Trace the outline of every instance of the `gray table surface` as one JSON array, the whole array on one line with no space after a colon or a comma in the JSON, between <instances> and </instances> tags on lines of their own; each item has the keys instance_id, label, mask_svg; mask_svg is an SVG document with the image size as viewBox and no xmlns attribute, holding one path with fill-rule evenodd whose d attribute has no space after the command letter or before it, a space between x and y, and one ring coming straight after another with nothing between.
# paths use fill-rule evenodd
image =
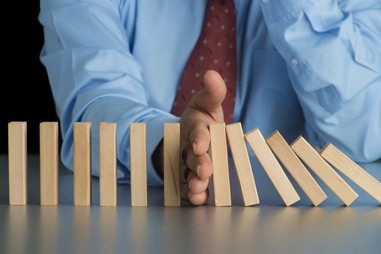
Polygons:
<instances>
[{"instance_id":1,"label":"gray table surface","mask_svg":"<svg viewBox=\"0 0 381 254\"><path fill-rule=\"evenodd\" d=\"M261 203L257 206L243 207L242 200L234 170L231 170L232 199L233 207L215 207L211 197L205 206L195 207L184 201L182 207L163 207L163 189L159 187L148 187L148 207L130 207L130 185L118 185L118 207L99 207L99 198L98 179L93 177L93 205L88 207L73 207L73 174L60 164L59 187L59 206L39 206L39 156L28 156L28 206L8 206L8 159L4 154L0 158L0 253L381 253L381 207L377 201L347 178L343 177L355 190L360 195L350 207L345 207L332 191L313 174L328 196L319 207L314 207L292 178L288 175L302 200L289 207L285 207L280 197L256 159L252 159L252 165ZM381 161L360 165L381 182Z\"/></svg>"}]
</instances>

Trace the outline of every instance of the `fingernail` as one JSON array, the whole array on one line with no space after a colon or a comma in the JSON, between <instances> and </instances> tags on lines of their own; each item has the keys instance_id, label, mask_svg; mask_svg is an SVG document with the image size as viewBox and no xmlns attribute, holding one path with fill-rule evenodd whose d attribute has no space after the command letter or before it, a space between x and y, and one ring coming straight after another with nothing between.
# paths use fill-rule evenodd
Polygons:
<instances>
[{"instance_id":1,"label":"fingernail","mask_svg":"<svg viewBox=\"0 0 381 254\"><path fill-rule=\"evenodd\" d=\"M201 166L201 164L197 164L196 167L196 172L198 177L200 177L199 173Z\"/></svg>"},{"instance_id":2,"label":"fingernail","mask_svg":"<svg viewBox=\"0 0 381 254\"><path fill-rule=\"evenodd\" d=\"M197 145L195 141L194 140L192 144L193 150L193 152L196 153L195 150L196 152L196 147Z\"/></svg>"},{"instance_id":3,"label":"fingernail","mask_svg":"<svg viewBox=\"0 0 381 254\"><path fill-rule=\"evenodd\" d=\"M194 179L195 178L192 178L189 183L188 188L191 189L190 187L192 182Z\"/></svg>"}]
</instances>

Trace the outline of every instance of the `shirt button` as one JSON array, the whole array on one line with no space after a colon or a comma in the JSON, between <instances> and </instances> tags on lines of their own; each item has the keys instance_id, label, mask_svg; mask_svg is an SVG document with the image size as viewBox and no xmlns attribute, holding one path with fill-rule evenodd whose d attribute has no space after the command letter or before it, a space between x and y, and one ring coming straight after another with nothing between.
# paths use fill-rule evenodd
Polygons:
<instances>
[{"instance_id":1,"label":"shirt button","mask_svg":"<svg viewBox=\"0 0 381 254\"><path fill-rule=\"evenodd\" d=\"M269 3L271 1L269 0L262 0L263 3Z\"/></svg>"},{"instance_id":2,"label":"shirt button","mask_svg":"<svg viewBox=\"0 0 381 254\"><path fill-rule=\"evenodd\" d=\"M293 58L291 60L291 64L295 66L299 64L298 63L297 59Z\"/></svg>"}]
</instances>

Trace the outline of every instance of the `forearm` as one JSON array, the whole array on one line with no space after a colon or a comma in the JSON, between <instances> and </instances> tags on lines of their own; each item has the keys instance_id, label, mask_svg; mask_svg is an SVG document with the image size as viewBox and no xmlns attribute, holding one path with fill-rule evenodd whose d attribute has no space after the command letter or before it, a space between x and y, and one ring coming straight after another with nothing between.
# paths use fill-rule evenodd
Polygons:
<instances>
[{"instance_id":1,"label":"forearm","mask_svg":"<svg viewBox=\"0 0 381 254\"><path fill-rule=\"evenodd\" d=\"M381 10L379 2L368 2L364 9L344 10L337 5L335 1L272 1L261 6L273 43L288 65L289 76L303 109L307 124L307 130L320 146L329 141L334 143L354 159L358 161L370 161L381 157L381 138L380 134L381 124L380 101L381 73L380 30L376 28L375 23L381 26ZM344 0L340 6L346 6Z\"/></svg>"},{"instance_id":2,"label":"forearm","mask_svg":"<svg viewBox=\"0 0 381 254\"><path fill-rule=\"evenodd\" d=\"M161 180L153 169L151 161L152 152L163 137L163 122L177 122L178 118L174 117L168 113L148 105L147 91L144 83L142 67L129 50L129 32L123 27L123 23L120 19L118 5L114 2L105 1L81 2L72 2L68 0L58 0L54 2L41 2L41 11L39 19L44 28L45 44L41 54L41 59L47 70L58 115L60 119L63 142L61 153L62 160L68 168L72 168L73 162L72 126L74 122L81 121L92 122L92 129L93 175L99 175L99 158L98 128L100 122L117 122L118 175L119 181L129 182L129 124L133 122L145 122L147 129L147 150L148 184L162 184ZM134 13L132 9L130 17L132 20Z\"/></svg>"},{"instance_id":3,"label":"forearm","mask_svg":"<svg viewBox=\"0 0 381 254\"><path fill-rule=\"evenodd\" d=\"M98 138L99 134L98 129L100 122L117 122L117 146L118 174L119 182L124 182L129 183L130 147L129 124L132 122L142 122L146 123L147 170L147 180L149 185L162 185L162 175L155 170L157 163L153 158L154 152L163 137L163 124L167 122L177 122L178 118L174 117L168 113L162 112L142 105L138 105L116 97L109 97L97 101L90 105L82 117L81 121L87 121L92 122L92 127L93 175L99 175L99 145ZM70 147L72 144L69 138L68 143L69 149L66 150L69 158L72 158L72 151Z\"/></svg>"},{"instance_id":4,"label":"forearm","mask_svg":"<svg viewBox=\"0 0 381 254\"><path fill-rule=\"evenodd\" d=\"M381 52L379 46L381 42L381 31L375 27L381 25L381 4L374 1L374 5L368 9L358 9L351 11L341 9L335 1L328 0L320 1L306 1L302 2L296 1L284 0L279 2L273 1L267 4L262 4L262 8L272 41L287 63L290 70L296 74L304 90L312 92L330 87L339 95L337 104L343 104L350 100L381 75ZM330 112L338 109L327 106Z\"/></svg>"}]
</instances>

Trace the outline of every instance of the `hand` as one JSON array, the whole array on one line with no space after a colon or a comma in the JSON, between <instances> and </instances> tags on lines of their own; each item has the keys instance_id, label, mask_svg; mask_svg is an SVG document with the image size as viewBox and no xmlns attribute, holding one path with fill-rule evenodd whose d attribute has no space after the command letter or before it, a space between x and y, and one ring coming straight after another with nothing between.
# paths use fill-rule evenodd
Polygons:
<instances>
[{"instance_id":1,"label":"hand","mask_svg":"<svg viewBox=\"0 0 381 254\"><path fill-rule=\"evenodd\" d=\"M209 196L208 186L209 184L209 179L213 172L213 166L208 153L210 142L209 124L213 122L224 122L223 110L221 104L225 97L226 93L226 86L220 75L214 71L207 71L204 77L205 88L194 95L185 110L180 120L181 150L182 157L181 174L181 197L188 200L195 205L201 205L205 204ZM152 156L153 165L159 175L163 176L163 160L164 156L163 147L163 139L155 150Z\"/></svg>"},{"instance_id":2,"label":"hand","mask_svg":"<svg viewBox=\"0 0 381 254\"><path fill-rule=\"evenodd\" d=\"M213 172L213 167L211 159L208 153L210 142L209 124L213 122L224 122L223 110L221 104L225 98L226 92L226 86L220 75L214 71L207 71L204 77L205 85L204 89L195 94L187 106L180 120L180 130L181 140L180 138L182 156L181 177L181 197L184 199L189 199L192 204L197 205L205 204L209 196L208 186L209 184L209 179Z\"/></svg>"}]
</instances>

